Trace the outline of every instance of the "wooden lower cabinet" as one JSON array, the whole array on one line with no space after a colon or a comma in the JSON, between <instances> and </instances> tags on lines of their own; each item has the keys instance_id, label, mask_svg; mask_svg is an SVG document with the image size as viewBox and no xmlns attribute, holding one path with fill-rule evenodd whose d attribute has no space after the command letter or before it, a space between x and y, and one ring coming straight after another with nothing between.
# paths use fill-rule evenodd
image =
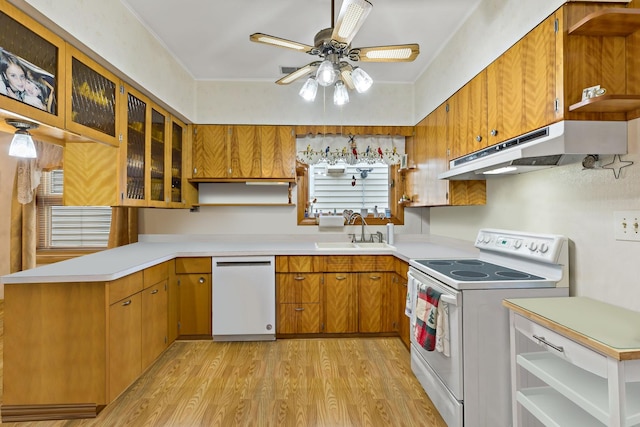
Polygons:
<instances>
[{"instance_id":1,"label":"wooden lower cabinet","mask_svg":"<svg viewBox=\"0 0 640 427\"><path fill-rule=\"evenodd\" d=\"M143 368L150 365L168 346L168 278L160 282L145 289L141 292L142 306L142 364Z\"/></svg>"},{"instance_id":2,"label":"wooden lower cabinet","mask_svg":"<svg viewBox=\"0 0 640 427\"><path fill-rule=\"evenodd\" d=\"M323 281L323 275L319 273L276 273L276 279L277 323L276 334L305 334L322 332L321 289Z\"/></svg>"},{"instance_id":3,"label":"wooden lower cabinet","mask_svg":"<svg viewBox=\"0 0 640 427\"><path fill-rule=\"evenodd\" d=\"M358 306L359 332L364 333L380 333L395 332L397 323L397 298L394 298L396 292L394 279L394 273L382 272L373 272L369 273L358 273Z\"/></svg>"},{"instance_id":4,"label":"wooden lower cabinet","mask_svg":"<svg viewBox=\"0 0 640 427\"><path fill-rule=\"evenodd\" d=\"M109 309L109 401L113 400L123 391L138 377L142 370L142 300L140 292L112 304Z\"/></svg>"},{"instance_id":5,"label":"wooden lower cabinet","mask_svg":"<svg viewBox=\"0 0 640 427\"><path fill-rule=\"evenodd\" d=\"M178 336L195 336L212 337L212 266L210 257L195 257L193 258L176 258L175 263L175 269L179 295L178 312Z\"/></svg>"},{"instance_id":6,"label":"wooden lower cabinet","mask_svg":"<svg viewBox=\"0 0 640 427\"><path fill-rule=\"evenodd\" d=\"M325 293L324 297L325 313L325 333L353 333L358 332L358 313L357 282L357 273L325 273Z\"/></svg>"}]
</instances>

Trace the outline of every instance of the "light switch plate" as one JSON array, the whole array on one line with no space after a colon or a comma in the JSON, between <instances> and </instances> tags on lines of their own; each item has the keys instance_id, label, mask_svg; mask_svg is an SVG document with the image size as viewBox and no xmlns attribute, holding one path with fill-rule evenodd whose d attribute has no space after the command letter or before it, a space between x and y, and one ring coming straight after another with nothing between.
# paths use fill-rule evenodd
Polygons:
<instances>
[{"instance_id":1,"label":"light switch plate","mask_svg":"<svg viewBox=\"0 0 640 427\"><path fill-rule=\"evenodd\" d=\"M614 214L614 232L615 240L640 241L640 211L616 211Z\"/></svg>"}]
</instances>

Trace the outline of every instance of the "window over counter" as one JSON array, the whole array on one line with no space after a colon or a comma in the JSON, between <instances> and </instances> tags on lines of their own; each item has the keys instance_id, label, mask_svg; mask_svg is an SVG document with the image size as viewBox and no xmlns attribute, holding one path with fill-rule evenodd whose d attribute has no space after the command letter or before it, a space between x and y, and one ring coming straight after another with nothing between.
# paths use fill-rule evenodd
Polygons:
<instances>
[{"instance_id":1,"label":"window over counter","mask_svg":"<svg viewBox=\"0 0 640 427\"><path fill-rule=\"evenodd\" d=\"M397 183L399 176L398 170L405 153L405 136L323 135L307 135L297 138L296 145L298 168L298 224L315 224L315 216L322 214L341 214L345 209L363 213L370 224L393 222L399 224L403 222L402 206L398 206L399 192Z\"/></svg>"},{"instance_id":2,"label":"window over counter","mask_svg":"<svg viewBox=\"0 0 640 427\"><path fill-rule=\"evenodd\" d=\"M49 172L43 172L40 185L38 189L36 198L37 210L38 250L49 249L99 248L106 248L108 244L112 209L108 206L63 206L63 170L54 170Z\"/></svg>"}]
</instances>

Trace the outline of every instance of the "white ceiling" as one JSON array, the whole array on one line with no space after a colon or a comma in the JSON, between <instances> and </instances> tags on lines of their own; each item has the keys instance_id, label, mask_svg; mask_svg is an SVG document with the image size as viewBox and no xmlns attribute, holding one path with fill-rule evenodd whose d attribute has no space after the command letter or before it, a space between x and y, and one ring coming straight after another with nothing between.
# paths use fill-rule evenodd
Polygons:
<instances>
[{"instance_id":1,"label":"white ceiling","mask_svg":"<svg viewBox=\"0 0 640 427\"><path fill-rule=\"evenodd\" d=\"M162 43L196 80L228 80L275 81L283 76L280 71L281 66L300 67L316 59L317 57L287 49L249 42L249 34L260 32L310 45L314 45L314 36L320 30L331 26L331 0L121 0ZM418 43L420 47L420 56L412 63L363 63L362 67L378 82L414 82L446 42L481 0L370 0L374 7L352 43L353 47ZM337 16L342 0L336 0L335 11Z\"/></svg>"}]
</instances>

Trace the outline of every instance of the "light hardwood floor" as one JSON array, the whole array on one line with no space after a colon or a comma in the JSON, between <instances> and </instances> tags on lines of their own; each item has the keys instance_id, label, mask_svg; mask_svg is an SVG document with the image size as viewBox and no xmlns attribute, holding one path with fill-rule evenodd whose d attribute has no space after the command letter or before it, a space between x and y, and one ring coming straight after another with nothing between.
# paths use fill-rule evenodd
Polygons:
<instances>
[{"instance_id":1,"label":"light hardwood floor","mask_svg":"<svg viewBox=\"0 0 640 427\"><path fill-rule=\"evenodd\" d=\"M447 427L411 372L409 353L398 338L332 338L334 339L278 340L274 342L220 343L208 341L177 341L126 391L94 419L1 424L5 426L61 427L86 426L297 426L368 426ZM3 302L0 300L0 337L3 333ZM0 355L4 341L0 339Z\"/></svg>"}]
</instances>

